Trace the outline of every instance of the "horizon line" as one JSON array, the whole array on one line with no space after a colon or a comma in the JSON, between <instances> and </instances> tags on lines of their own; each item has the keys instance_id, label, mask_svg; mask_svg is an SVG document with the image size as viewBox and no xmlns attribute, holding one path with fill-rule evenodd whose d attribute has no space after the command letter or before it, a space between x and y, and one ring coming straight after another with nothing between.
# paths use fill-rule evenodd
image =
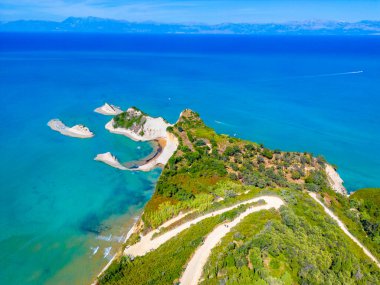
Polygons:
<instances>
[{"instance_id":1,"label":"horizon line","mask_svg":"<svg viewBox=\"0 0 380 285\"><path fill-rule=\"evenodd\" d=\"M133 21L126 19L121 19L102 17L91 16L79 17L74 16L70 16L60 20L54 20L32 19L20 19L8 21L0 21L3 24L24 21L24 22L33 21L45 22L62 23L70 19L94 19L115 21L119 22L140 23L167 24L165 25L195 25L216 26L226 24L239 24L254 25L258 25L279 24L277 25L286 24L313 23L341 23L352 24L366 22L380 22L380 19L376 20L372 20L364 19L356 21L336 20L324 20L320 19L300 20L283 21L275 22L224 22L216 23L194 22L166 22L151 20L137 21Z\"/></svg>"}]
</instances>

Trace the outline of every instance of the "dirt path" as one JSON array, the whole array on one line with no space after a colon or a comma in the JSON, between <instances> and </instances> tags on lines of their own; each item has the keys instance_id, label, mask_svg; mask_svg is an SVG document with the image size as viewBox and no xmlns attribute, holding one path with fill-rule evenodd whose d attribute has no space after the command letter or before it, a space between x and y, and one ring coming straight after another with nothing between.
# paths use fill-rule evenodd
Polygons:
<instances>
[{"instance_id":1,"label":"dirt path","mask_svg":"<svg viewBox=\"0 0 380 285\"><path fill-rule=\"evenodd\" d=\"M267 209L278 206L278 207L282 205L283 201L277 197L271 196L261 196L245 201L241 202L232 206L215 211L196 218L193 220L186 222L171 230L153 239L152 238L153 234L157 231L153 231L142 237L139 242L125 249L124 254L134 256L143 256L148 252L152 250L157 249L161 245L192 225L197 223L205 219L213 216L218 215L231 210L239 206L256 202L260 200L264 200L267 204L259 207L263 207Z\"/></svg>"},{"instance_id":2,"label":"dirt path","mask_svg":"<svg viewBox=\"0 0 380 285\"><path fill-rule=\"evenodd\" d=\"M207 237L204 242L195 252L187 266L180 280L180 285L190 285L197 284L202 274L203 268L212 250L219 242L232 228L242 221L245 217L254 212L262 210L267 210L271 208L279 209L284 203L280 198L272 196L262 196L257 198L257 200L265 200L266 204L265 205L253 206L250 207L244 212L231 222L220 225L213 230Z\"/></svg>"},{"instance_id":3,"label":"dirt path","mask_svg":"<svg viewBox=\"0 0 380 285\"><path fill-rule=\"evenodd\" d=\"M364 252L371 260L375 262L378 267L380 268L380 263L362 243L350 233L346 227L333 212L329 209L317 198L317 194L315 193L309 192L309 195L323 207L325 211L330 217L336 221L338 225L350 239L352 239L358 246L362 248Z\"/></svg>"}]
</instances>

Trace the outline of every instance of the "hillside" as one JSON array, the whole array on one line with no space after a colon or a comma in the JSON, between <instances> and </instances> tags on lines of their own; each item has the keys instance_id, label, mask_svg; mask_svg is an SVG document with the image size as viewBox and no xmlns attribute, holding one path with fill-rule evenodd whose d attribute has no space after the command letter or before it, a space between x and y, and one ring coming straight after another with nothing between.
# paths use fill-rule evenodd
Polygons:
<instances>
[{"instance_id":1,"label":"hillside","mask_svg":"<svg viewBox=\"0 0 380 285\"><path fill-rule=\"evenodd\" d=\"M141 241L149 233L153 233L152 239L159 238L194 219L199 221L175 235L157 248L139 256L120 256L99 279L99 284L177 284L194 253L209 235L222 225L227 225L251 209L260 207L260 203L246 204L241 202L257 197L272 196L280 198L284 203L278 210L266 209L250 214L227 232L213 249L203 269L201 284L378 284L380 280L380 270L338 226L310 196L307 192L317 192L326 204L342 218L351 232L371 250L378 250L377 242L366 237L360 220L351 219L343 205L350 204L351 198L333 191L325 170L326 163L323 157L315 157L309 153L286 152L278 150L271 150L262 145L216 133L204 124L198 114L190 110L185 110L176 124L166 129L178 138L179 147L164 168L156 186L155 193L147 204L134 232L125 245L127 249ZM228 211L220 212L230 206Z\"/></svg>"},{"instance_id":2,"label":"hillside","mask_svg":"<svg viewBox=\"0 0 380 285\"><path fill-rule=\"evenodd\" d=\"M252 35L282 35L286 34L293 35L375 35L380 33L380 23L376 21L343 22L341 21L296 21L284 23L236 23L206 24L193 23L191 24L177 23L137 22L91 17L77 18L79 17L70 17L60 22L36 20L23 20L7 22L0 22L0 32L76 32L99 33L127 33L150 34L229 34Z\"/></svg>"}]
</instances>

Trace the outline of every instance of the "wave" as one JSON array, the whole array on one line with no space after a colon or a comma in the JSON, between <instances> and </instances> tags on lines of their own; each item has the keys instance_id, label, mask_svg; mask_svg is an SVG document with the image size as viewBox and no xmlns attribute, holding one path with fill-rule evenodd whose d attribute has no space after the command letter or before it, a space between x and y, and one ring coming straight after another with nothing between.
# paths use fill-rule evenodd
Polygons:
<instances>
[{"instance_id":1,"label":"wave","mask_svg":"<svg viewBox=\"0 0 380 285\"><path fill-rule=\"evenodd\" d=\"M104 258L105 258L109 255L112 248L113 247L108 247L104 249Z\"/></svg>"},{"instance_id":2,"label":"wave","mask_svg":"<svg viewBox=\"0 0 380 285\"><path fill-rule=\"evenodd\" d=\"M107 241L111 241L112 235L111 233L109 236L100 236L102 235L98 236L97 235L97 239Z\"/></svg>"},{"instance_id":3,"label":"wave","mask_svg":"<svg viewBox=\"0 0 380 285\"><path fill-rule=\"evenodd\" d=\"M97 247L91 247L92 252L93 250L92 255L94 255L98 252L99 248L99 246L95 246Z\"/></svg>"}]
</instances>

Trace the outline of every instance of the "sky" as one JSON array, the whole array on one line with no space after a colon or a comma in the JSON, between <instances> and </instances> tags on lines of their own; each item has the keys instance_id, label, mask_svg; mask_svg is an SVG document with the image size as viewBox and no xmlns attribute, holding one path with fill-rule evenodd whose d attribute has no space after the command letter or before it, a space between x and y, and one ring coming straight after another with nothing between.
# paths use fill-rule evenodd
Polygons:
<instances>
[{"instance_id":1,"label":"sky","mask_svg":"<svg viewBox=\"0 0 380 285\"><path fill-rule=\"evenodd\" d=\"M303 0L260 0L199 0L195 1L183 0L116 0L112 1L100 0L0 0L0 21L27 20L46 20L61 21L68 17L86 17L90 16L139 22L150 21L168 23L204 23L208 24L227 23L267 23L272 22L279 23L292 21L321 20L345 21L352 22L363 20L380 20L380 0Z\"/></svg>"}]
</instances>

